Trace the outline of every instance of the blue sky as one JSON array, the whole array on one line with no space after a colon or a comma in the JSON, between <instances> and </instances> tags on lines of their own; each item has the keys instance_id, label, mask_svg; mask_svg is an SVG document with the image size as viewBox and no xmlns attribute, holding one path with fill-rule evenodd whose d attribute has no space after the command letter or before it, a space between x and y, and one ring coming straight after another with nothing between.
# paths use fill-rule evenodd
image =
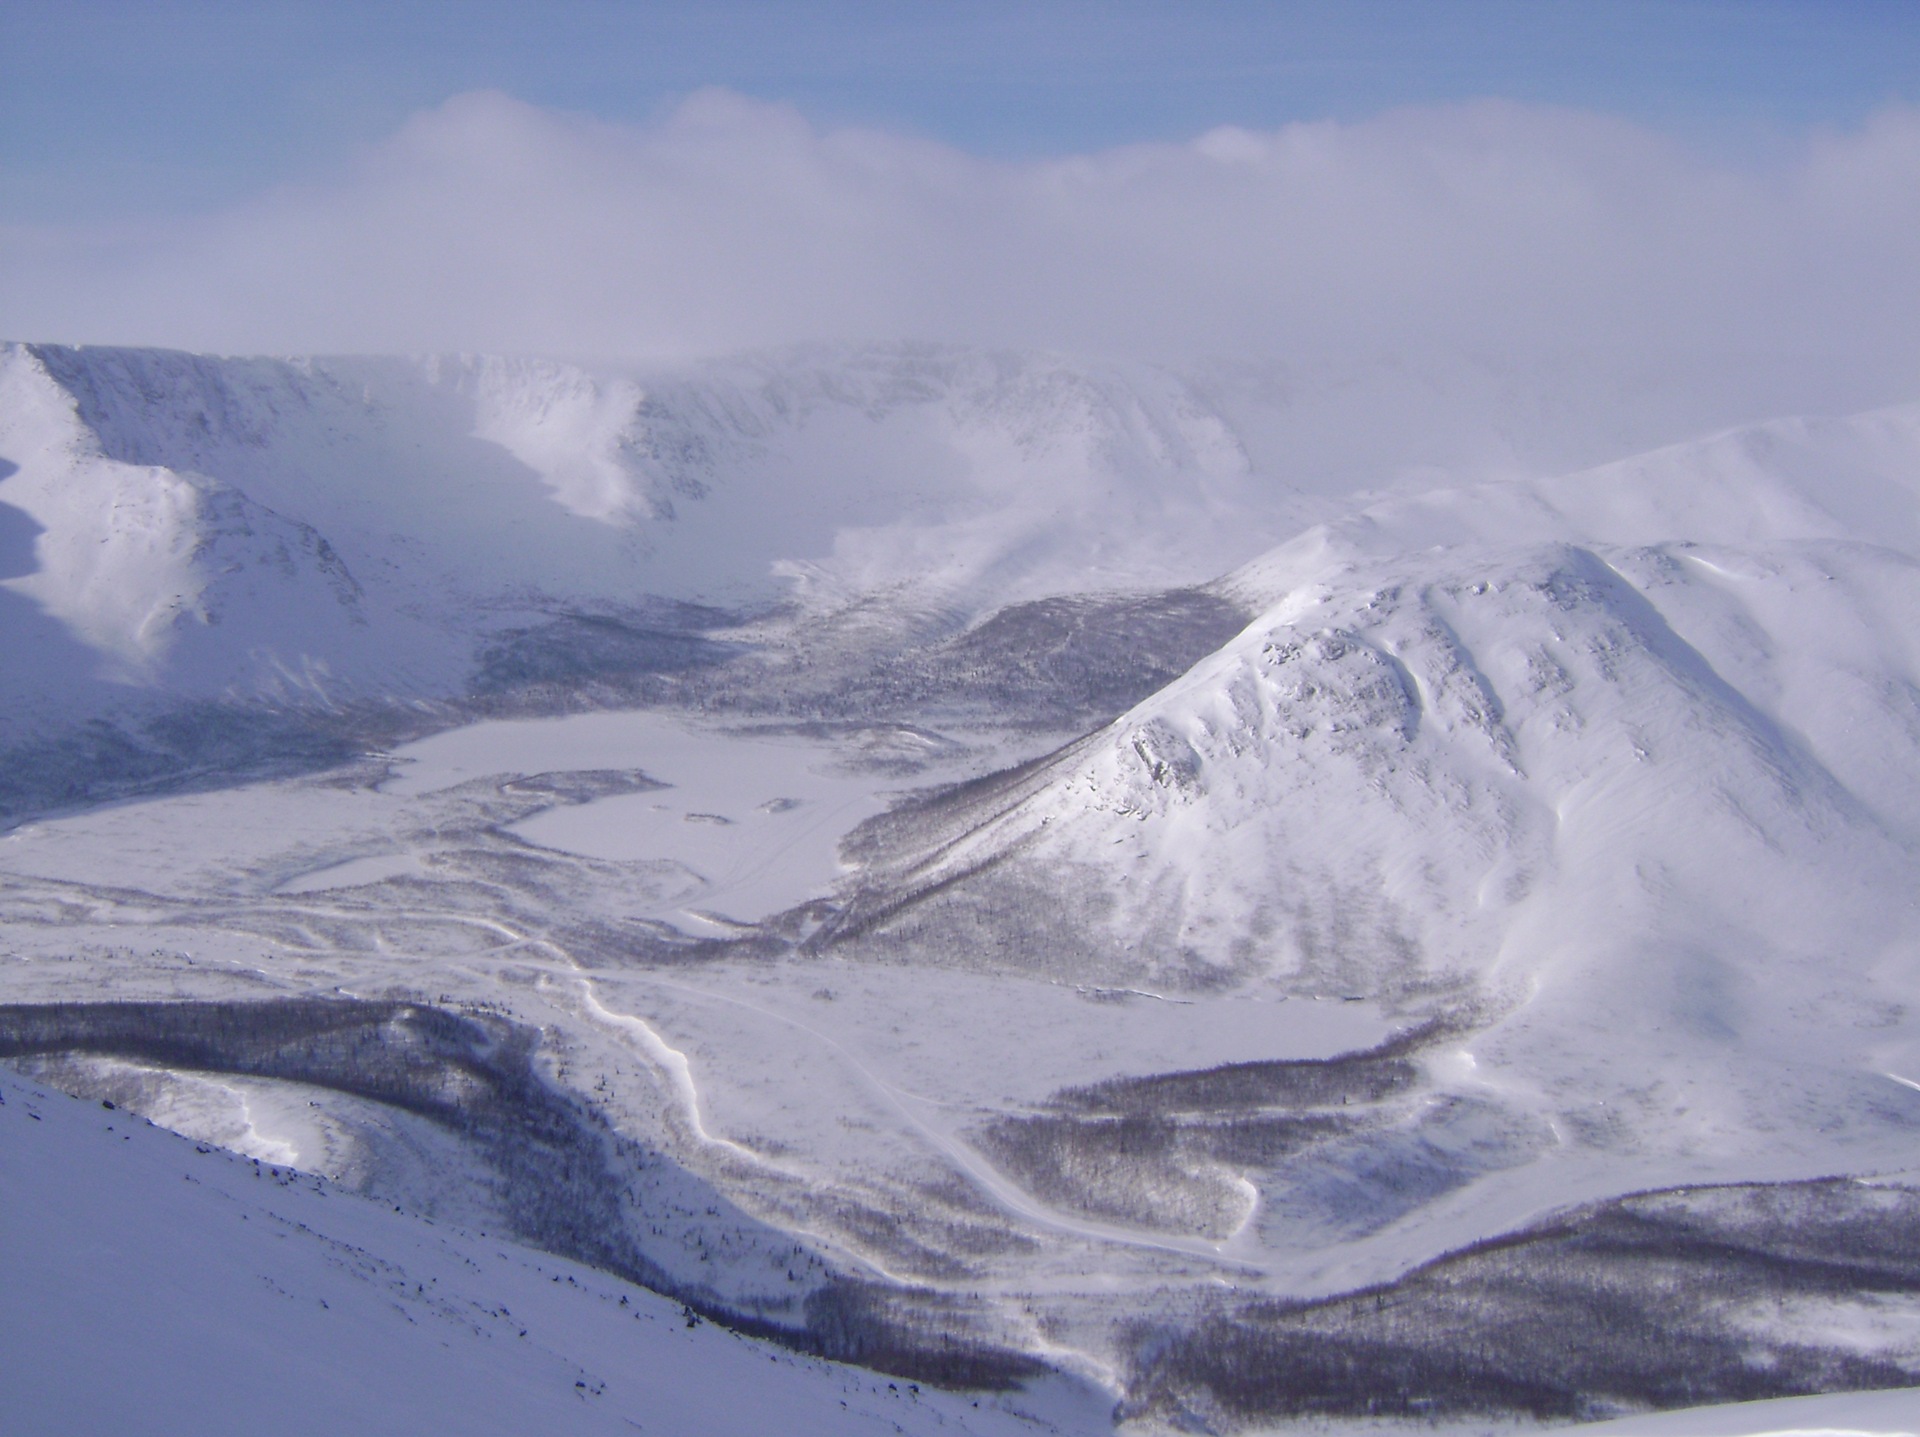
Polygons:
<instances>
[{"instance_id":1,"label":"blue sky","mask_svg":"<svg viewBox=\"0 0 1920 1437\"><path fill-rule=\"evenodd\" d=\"M1770 413L1863 408L1920 394L1920 0L1403 0L1044 3L515 0L0 0L0 336L257 353L483 351L671 359L809 343L926 340L1144 359L1253 356L1324 368L1444 354L1501 376L1584 372L1591 393L1676 395L1676 433Z\"/></svg>"},{"instance_id":2,"label":"blue sky","mask_svg":"<svg viewBox=\"0 0 1920 1437\"><path fill-rule=\"evenodd\" d=\"M1057 0L1053 3L681 0L381 0L0 0L0 221L67 223L219 206L275 182L321 174L451 94L498 88L538 106L646 123L703 85L793 104L819 125L865 124L1004 159L1089 151L1140 140L1187 139L1223 122L1263 130L1301 119L1358 120L1390 108L1495 96L1621 115L1727 157L1760 151L1815 128L1849 129L1891 101L1920 101L1920 4L1910 0L1346 0L1337 4Z\"/></svg>"}]
</instances>

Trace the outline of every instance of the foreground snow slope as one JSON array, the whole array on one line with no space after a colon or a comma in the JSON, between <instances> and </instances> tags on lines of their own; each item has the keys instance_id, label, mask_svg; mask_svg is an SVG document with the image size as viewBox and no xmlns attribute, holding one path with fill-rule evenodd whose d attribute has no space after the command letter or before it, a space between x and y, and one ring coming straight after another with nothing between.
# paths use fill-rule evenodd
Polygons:
<instances>
[{"instance_id":1,"label":"foreground snow slope","mask_svg":"<svg viewBox=\"0 0 1920 1437\"><path fill-rule=\"evenodd\" d=\"M425 1223L288 1173L189 1143L131 1116L0 1075L0 1347L0 1423L10 1432L140 1437L272 1430L294 1434L567 1433L765 1434L1089 1432L1106 1428L1098 1399L1061 1388L1007 1396L946 1394L805 1358L704 1325L689 1329L675 1304L588 1269L457 1228Z\"/></svg>"},{"instance_id":2,"label":"foreground snow slope","mask_svg":"<svg viewBox=\"0 0 1920 1437\"><path fill-rule=\"evenodd\" d=\"M0 1195L9 1222L0 1254L1 1402L11 1427L49 1436L110 1431L132 1437L255 1431L264 1420L285 1433L798 1433L1094 1434L1111 1430L1099 1395L1060 1384L1009 1395L949 1394L799 1357L703 1324L690 1328L674 1305L596 1272L469 1231L402 1215L303 1177L166 1135L133 1116L0 1075ZM1747 1437L1788 1432L1910 1437L1920 1426L1920 1393L1899 1390L1700 1408L1581 1429L1617 1437ZM1441 1433L1487 1430L1440 1424Z\"/></svg>"}]
</instances>

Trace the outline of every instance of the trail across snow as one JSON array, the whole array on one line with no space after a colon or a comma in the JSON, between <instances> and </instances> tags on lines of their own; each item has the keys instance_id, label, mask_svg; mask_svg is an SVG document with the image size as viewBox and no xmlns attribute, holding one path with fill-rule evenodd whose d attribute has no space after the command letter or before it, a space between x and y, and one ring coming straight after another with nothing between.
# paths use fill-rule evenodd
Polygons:
<instances>
[{"instance_id":1,"label":"trail across snow","mask_svg":"<svg viewBox=\"0 0 1920 1437\"><path fill-rule=\"evenodd\" d=\"M855 1074L863 1086L899 1115L907 1129L944 1156L1007 1211L1045 1229L1112 1244L1225 1261L1250 1273L1261 1271L1258 1262L1245 1262L1228 1255L1228 1243L1151 1236L1138 1230L1077 1218L1044 1205L1007 1178L956 1133L943 1114L954 1105L902 1089L886 1081L838 1039L787 1015L732 995L652 977L644 986L671 990L703 1003L721 1003L745 1009L801 1035L831 1053L833 1060ZM612 1013L599 1002L590 985L583 985L585 1000L593 1012L634 1032L646 1054L669 1074L690 1114L697 1136L704 1142L729 1148L759 1161L759 1156L712 1134L699 1117L699 1093L686 1055L666 1045L648 1024L637 1018ZM1248 1183L1249 1217L1258 1192Z\"/></svg>"}]
</instances>

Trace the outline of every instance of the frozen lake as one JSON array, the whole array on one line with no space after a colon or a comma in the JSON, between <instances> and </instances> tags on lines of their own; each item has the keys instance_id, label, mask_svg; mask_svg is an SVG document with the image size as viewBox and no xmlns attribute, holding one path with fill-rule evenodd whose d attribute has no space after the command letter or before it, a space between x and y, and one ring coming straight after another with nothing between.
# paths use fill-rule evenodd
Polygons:
<instances>
[{"instance_id":1,"label":"frozen lake","mask_svg":"<svg viewBox=\"0 0 1920 1437\"><path fill-rule=\"evenodd\" d=\"M751 922L826 892L841 873L839 842L855 825L885 809L887 780L848 768L843 750L827 740L698 728L659 713L586 713L561 719L487 722L437 735L395 751L396 776L382 787L397 796L424 795L470 781L566 772L639 771L666 787L549 809L508 829L530 844L596 859L669 861L681 864L706 885L684 912L695 919Z\"/></svg>"}]
</instances>

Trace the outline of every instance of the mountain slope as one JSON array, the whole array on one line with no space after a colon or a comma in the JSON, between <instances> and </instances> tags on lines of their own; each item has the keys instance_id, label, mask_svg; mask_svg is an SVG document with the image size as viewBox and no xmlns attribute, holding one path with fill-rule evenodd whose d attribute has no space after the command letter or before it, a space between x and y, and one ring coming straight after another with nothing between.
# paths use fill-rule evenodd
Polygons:
<instances>
[{"instance_id":1,"label":"mountain slope","mask_svg":"<svg viewBox=\"0 0 1920 1437\"><path fill-rule=\"evenodd\" d=\"M137 1118L0 1077L0 1201L8 1215L7 1241L0 1248L0 1325L9 1359L0 1369L0 1404L14 1429L47 1435L117 1432L129 1437L255 1431L264 1420L285 1433L738 1433L1040 1433L1104 1429L1098 1398L1062 1388L1027 1394L956 1396L805 1358L684 1318L673 1303L588 1269L472 1232L403 1215L287 1172L158 1132Z\"/></svg>"},{"instance_id":2,"label":"mountain slope","mask_svg":"<svg viewBox=\"0 0 1920 1437\"><path fill-rule=\"evenodd\" d=\"M1268 605L1241 635L1175 683L1045 764L878 819L856 841L869 864L829 942L834 951L1048 974L1061 981L1173 993L1364 997L1385 1003L1417 1037L1419 1090L1382 1101L1372 1131L1340 1132L1276 1162L1214 1161L1258 1190L1229 1249L1295 1275L1364 1279L1562 1204L1658 1183L1905 1170L1919 1117L1920 1037L1909 1003L1920 974L1920 652L1920 410L1833 424L1767 426L1555 481L1503 483L1382 503L1310 532L1238 573L1227 586ZM1099 1206L1098 1190L1068 1186L1061 1200Z\"/></svg>"},{"instance_id":3,"label":"mountain slope","mask_svg":"<svg viewBox=\"0 0 1920 1437\"><path fill-rule=\"evenodd\" d=\"M810 349L675 366L588 365L492 356L264 359L11 343L0 351L0 600L39 635L0 653L14 675L0 723L211 698L301 705L458 697L474 684L499 637L548 627L551 646L573 642L559 627L587 615L695 631L721 617L684 608L686 601L738 611L797 601L812 618L879 604L889 635L940 636L1007 605L1072 593L1155 590L1209 580L1369 490L1430 488L1454 475L1537 473L1570 455L1614 453L1630 432L1568 412L1517 413L1507 380L1490 369L1411 357L1365 370L1299 373L1282 364L1198 363L1181 369L930 346Z\"/></svg>"},{"instance_id":4,"label":"mountain slope","mask_svg":"<svg viewBox=\"0 0 1920 1437\"><path fill-rule=\"evenodd\" d=\"M257 360L126 350L13 345L0 352L0 428L10 596L29 601L93 659L70 663L71 677L191 699L226 694L282 700L459 695L473 676L487 635L573 613L632 614L676 600L760 607L795 593L827 606L905 587L908 611L944 606L960 617L1044 593L1204 579L1246 552L1241 526L1273 506L1249 488L1250 460L1226 421L1175 375L1075 367L1059 360L935 350L855 351L633 376L541 361L488 358ZM47 644L10 657L29 676Z\"/></svg>"}]
</instances>

